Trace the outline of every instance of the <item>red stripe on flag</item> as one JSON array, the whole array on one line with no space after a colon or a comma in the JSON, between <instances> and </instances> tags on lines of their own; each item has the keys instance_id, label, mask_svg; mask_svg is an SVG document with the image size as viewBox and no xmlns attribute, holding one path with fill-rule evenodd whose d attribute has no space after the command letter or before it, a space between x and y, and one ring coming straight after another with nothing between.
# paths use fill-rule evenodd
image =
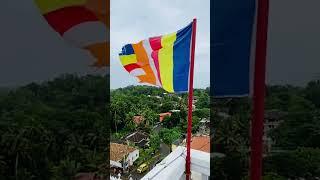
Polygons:
<instances>
[{"instance_id":1,"label":"red stripe on flag","mask_svg":"<svg viewBox=\"0 0 320 180\"><path fill-rule=\"evenodd\" d=\"M160 83L162 85L160 74L159 62L158 57L158 52L160 51L156 50L154 51L152 51L151 56L154 61L155 66L157 71L157 75Z\"/></svg>"},{"instance_id":2,"label":"red stripe on flag","mask_svg":"<svg viewBox=\"0 0 320 180\"><path fill-rule=\"evenodd\" d=\"M141 68L138 64L134 63L133 64L129 64L123 67L129 72L130 72L135 69L137 68Z\"/></svg>"},{"instance_id":3,"label":"red stripe on flag","mask_svg":"<svg viewBox=\"0 0 320 180\"><path fill-rule=\"evenodd\" d=\"M74 26L84 22L94 21L98 21L98 19L95 14L86 8L81 6L73 6L71 7L67 7L56 10L48 13L44 15L45 18L50 25L61 35L69 29Z\"/></svg>"},{"instance_id":4,"label":"red stripe on flag","mask_svg":"<svg viewBox=\"0 0 320 180\"><path fill-rule=\"evenodd\" d=\"M158 37L153 37L149 38L150 45L152 49L152 50L156 51L154 50L160 50L158 49L162 48L161 41L162 36L156 36Z\"/></svg>"}]
</instances>

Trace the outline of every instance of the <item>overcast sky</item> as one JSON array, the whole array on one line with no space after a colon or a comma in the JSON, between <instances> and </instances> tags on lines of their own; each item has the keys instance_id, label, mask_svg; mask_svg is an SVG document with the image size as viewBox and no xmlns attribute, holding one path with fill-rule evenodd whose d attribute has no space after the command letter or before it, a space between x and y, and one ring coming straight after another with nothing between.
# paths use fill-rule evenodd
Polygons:
<instances>
[{"instance_id":1,"label":"overcast sky","mask_svg":"<svg viewBox=\"0 0 320 180\"><path fill-rule=\"evenodd\" d=\"M311 80L316 78L320 79L320 20L319 22L320 13L319 9L320 5L320 0L270 0L270 14L268 54L267 77L267 82L274 84L286 84L288 83L296 85L302 85Z\"/></svg>"},{"instance_id":2,"label":"overcast sky","mask_svg":"<svg viewBox=\"0 0 320 180\"><path fill-rule=\"evenodd\" d=\"M154 36L162 35L174 32L182 28L190 23L195 16L197 19L197 32L195 64L195 75L194 86L197 88L201 88L208 87L210 83L210 0L134 0L111 0L111 82L111 88L123 87L137 83L136 79L127 73L124 69L119 60L118 54L121 50L122 46L129 43L136 43L144 39Z\"/></svg>"},{"instance_id":3,"label":"overcast sky","mask_svg":"<svg viewBox=\"0 0 320 180\"><path fill-rule=\"evenodd\" d=\"M49 27L39 13L32 0L2 0L0 8L0 19L1 23L0 34L0 86L9 86L23 84L30 82L50 79L62 73L90 73L95 71L87 66L91 61L89 56L86 52L68 45ZM126 86L135 83L135 79L127 74L120 65L117 55L123 44L135 42L153 36L173 32L183 27L191 21L193 17L198 17L198 25L195 74L195 87L205 87L209 85L210 60L209 43L210 36L209 31L209 0L112 0L111 5L111 79L111 84L113 88ZM268 83L277 84L287 84L302 85L320 75L320 21L319 0L270 0L270 16L267 79Z\"/></svg>"}]
</instances>

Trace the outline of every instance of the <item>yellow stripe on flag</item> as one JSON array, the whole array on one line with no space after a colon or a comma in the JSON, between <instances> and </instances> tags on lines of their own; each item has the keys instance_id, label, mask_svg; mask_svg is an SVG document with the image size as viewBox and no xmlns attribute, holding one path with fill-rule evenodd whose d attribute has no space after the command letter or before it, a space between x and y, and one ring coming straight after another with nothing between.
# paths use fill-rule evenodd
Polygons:
<instances>
[{"instance_id":1,"label":"yellow stripe on flag","mask_svg":"<svg viewBox=\"0 0 320 180\"><path fill-rule=\"evenodd\" d=\"M158 53L159 59L159 63L160 75L162 83L163 88L167 91L170 92L174 92L173 85L173 46L176 39L176 33L170 33L172 34L164 35L161 39L161 43L162 47L159 51L159 55Z\"/></svg>"},{"instance_id":2,"label":"yellow stripe on flag","mask_svg":"<svg viewBox=\"0 0 320 180\"><path fill-rule=\"evenodd\" d=\"M132 55L122 55L120 56L120 60L123 66L134 63L137 63L136 55L134 54L130 54Z\"/></svg>"},{"instance_id":3,"label":"yellow stripe on flag","mask_svg":"<svg viewBox=\"0 0 320 180\"><path fill-rule=\"evenodd\" d=\"M46 14L46 13L60 9L66 7L72 6L85 5L87 1L88 0L34 0L35 2L38 6L42 14Z\"/></svg>"}]
</instances>

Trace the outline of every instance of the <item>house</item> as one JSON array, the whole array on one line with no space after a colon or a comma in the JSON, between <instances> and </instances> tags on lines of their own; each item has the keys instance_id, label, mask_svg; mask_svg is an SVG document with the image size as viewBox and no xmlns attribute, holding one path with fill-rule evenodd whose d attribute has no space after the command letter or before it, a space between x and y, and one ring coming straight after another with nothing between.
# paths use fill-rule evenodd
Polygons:
<instances>
[{"instance_id":1,"label":"house","mask_svg":"<svg viewBox=\"0 0 320 180\"><path fill-rule=\"evenodd\" d=\"M136 161L139 157L139 150L134 148L127 145L115 143L110 143L110 166L112 167L126 169L131 166L133 165L134 161Z\"/></svg>"},{"instance_id":2,"label":"house","mask_svg":"<svg viewBox=\"0 0 320 180\"><path fill-rule=\"evenodd\" d=\"M198 97L197 96L193 96L192 104L194 104L198 102Z\"/></svg>"},{"instance_id":3,"label":"house","mask_svg":"<svg viewBox=\"0 0 320 180\"><path fill-rule=\"evenodd\" d=\"M160 113L159 116L159 121L162 122L165 117L169 116L170 117L172 113L171 112L168 112L164 113Z\"/></svg>"},{"instance_id":4,"label":"house","mask_svg":"<svg viewBox=\"0 0 320 180\"><path fill-rule=\"evenodd\" d=\"M140 123L144 122L145 118L142 116L135 116L134 115L133 120L136 125L142 124Z\"/></svg>"},{"instance_id":5,"label":"house","mask_svg":"<svg viewBox=\"0 0 320 180\"><path fill-rule=\"evenodd\" d=\"M130 143L141 148L144 148L149 146L149 135L143 132L138 132L140 131L136 132L135 132L129 135L125 138L127 142L128 146Z\"/></svg>"},{"instance_id":6,"label":"house","mask_svg":"<svg viewBox=\"0 0 320 180\"><path fill-rule=\"evenodd\" d=\"M194 104L192 104L192 111L195 111L196 109L196 105Z\"/></svg>"},{"instance_id":7,"label":"house","mask_svg":"<svg viewBox=\"0 0 320 180\"><path fill-rule=\"evenodd\" d=\"M206 135L200 135L198 136L193 136L191 139L191 141L190 148L194 150L202 151L208 153L210 153L210 136ZM179 140L174 141L174 143L172 145L172 151L173 151L179 146L186 146L186 139L185 139L179 143Z\"/></svg>"}]
</instances>

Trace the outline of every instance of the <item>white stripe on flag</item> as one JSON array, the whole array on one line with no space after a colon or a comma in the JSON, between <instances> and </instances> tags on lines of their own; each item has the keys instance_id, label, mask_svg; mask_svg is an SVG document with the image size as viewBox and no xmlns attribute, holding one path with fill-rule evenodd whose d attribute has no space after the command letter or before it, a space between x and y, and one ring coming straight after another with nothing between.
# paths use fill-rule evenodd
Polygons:
<instances>
[{"instance_id":1,"label":"white stripe on flag","mask_svg":"<svg viewBox=\"0 0 320 180\"><path fill-rule=\"evenodd\" d=\"M137 68L135 69L134 69L131 71L130 72L131 75L134 76L138 76L145 75L146 74L144 70L141 68Z\"/></svg>"},{"instance_id":2,"label":"white stripe on flag","mask_svg":"<svg viewBox=\"0 0 320 180\"><path fill-rule=\"evenodd\" d=\"M148 57L149 63L154 75L156 78L156 84L158 87L162 87L160 83L160 81L158 77L158 73L156 72L158 72L154 63L154 61L152 57L151 56L152 51L149 40L143 40L143 43L142 43Z\"/></svg>"},{"instance_id":3,"label":"white stripe on flag","mask_svg":"<svg viewBox=\"0 0 320 180\"><path fill-rule=\"evenodd\" d=\"M63 38L75 44L79 47L83 47L97 43L108 42L109 42L109 38L108 34L109 32L106 27L103 23L99 21L94 21L96 22L85 22L75 26L71 28L66 32L63 34Z\"/></svg>"}]
</instances>

